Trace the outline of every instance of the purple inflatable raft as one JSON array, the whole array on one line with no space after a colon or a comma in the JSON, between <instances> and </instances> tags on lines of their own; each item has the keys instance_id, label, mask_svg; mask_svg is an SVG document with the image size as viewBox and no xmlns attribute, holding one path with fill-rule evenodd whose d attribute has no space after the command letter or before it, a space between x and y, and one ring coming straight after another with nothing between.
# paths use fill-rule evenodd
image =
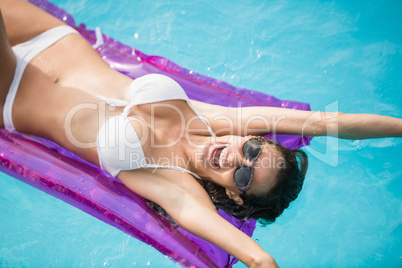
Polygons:
<instances>
[{"instance_id":1,"label":"purple inflatable raft","mask_svg":"<svg viewBox=\"0 0 402 268\"><path fill-rule=\"evenodd\" d=\"M0 128L0 170L18 179L50 194L70 204L152 246L179 264L184 267L230 267L238 261L219 248L179 228L174 228L163 218L150 209L142 198L129 190L120 182L95 166L81 159L70 152L45 139L10 133ZM105 61L116 70L134 79L143 75L151 73L158 73L166 75L177 81L185 90L190 99L229 106L272 106L306 110L310 109L308 104L291 101L282 101L265 94L244 89L237 88L218 80L198 74L175 64L167 59L159 56L149 56L135 49L122 44L106 36L102 35L104 43L96 49ZM96 35L94 31L89 30L81 23L78 27L71 16L47 1L31 0L31 2L62 20L79 31L82 36L92 44L96 43ZM275 139L287 147L296 148L309 144L310 138L297 136L276 135ZM232 217L220 210L221 215L242 231L251 236L255 227L255 220L242 221Z\"/></svg>"}]
</instances>

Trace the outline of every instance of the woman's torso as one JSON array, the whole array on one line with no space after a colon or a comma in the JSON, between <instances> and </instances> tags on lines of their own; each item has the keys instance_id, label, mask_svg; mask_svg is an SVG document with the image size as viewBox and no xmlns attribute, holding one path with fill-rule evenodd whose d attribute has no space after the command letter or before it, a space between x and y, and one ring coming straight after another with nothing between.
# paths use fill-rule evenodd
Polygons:
<instances>
[{"instance_id":1,"label":"woman's torso","mask_svg":"<svg viewBox=\"0 0 402 268\"><path fill-rule=\"evenodd\" d=\"M86 41L77 34L69 34L33 58L26 68L21 80L12 111L13 121L17 131L47 138L52 140L87 160L99 165L96 147L96 139L99 129L108 118L122 113L122 108L111 107L100 101L96 96L98 95L130 101L129 87L131 83L131 79L113 70L103 61ZM184 140L172 143L177 140L184 120L184 124L193 118L194 113L185 101L174 100L165 102L181 110L184 119L167 108L161 107L151 112L150 103L133 107L131 115L144 119L132 124L137 133L142 133L142 129L149 127L148 136L143 146L143 151L147 157L155 159L163 159L171 165L181 165L172 162L178 157L182 159L187 158L182 148ZM77 145L68 138L67 132L73 135L73 140L92 145L87 148ZM206 129L202 122L197 120L190 125L194 129ZM168 148L161 146L155 148L154 144L170 144ZM198 133L194 132L189 135L195 135Z\"/></svg>"}]
</instances>

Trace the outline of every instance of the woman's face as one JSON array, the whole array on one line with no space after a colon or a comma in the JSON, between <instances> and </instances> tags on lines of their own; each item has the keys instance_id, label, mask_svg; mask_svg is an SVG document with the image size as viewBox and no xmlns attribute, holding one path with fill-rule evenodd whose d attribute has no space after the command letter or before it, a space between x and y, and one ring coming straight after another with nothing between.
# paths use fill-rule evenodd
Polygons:
<instances>
[{"instance_id":1,"label":"woman's face","mask_svg":"<svg viewBox=\"0 0 402 268\"><path fill-rule=\"evenodd\" d=\"M242 193L237 187L234 180L234 174L237 169L242 166L248 166L253 165L251 161L245 157L242 151L244 143L248 141L250 137L231 136L214 137L205 152L206 162L203 172L199 172L202 177L206 177L213 182L222 186L233 193L240 194ZM282 156L273 145L265 143L260 156L255 160L253 177L248 194L264 194L270 191L275 186L277 179L277 174L284 161Z\"/></svg>"}]
</instances>

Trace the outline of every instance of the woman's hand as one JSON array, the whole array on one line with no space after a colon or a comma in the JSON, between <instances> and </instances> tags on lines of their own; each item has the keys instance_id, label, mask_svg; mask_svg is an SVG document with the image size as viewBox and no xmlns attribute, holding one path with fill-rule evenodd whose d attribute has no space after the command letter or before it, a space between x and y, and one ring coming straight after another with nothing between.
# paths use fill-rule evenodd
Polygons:
<instances>
[{"instance_id":1,"label":"woman's hand","mask_svg":"<svg viewBox=\"0 0 402 268\"><path fill-rule=\"evenodd\" d=\"M264 268L279 268L279 267L276 262L272 256L266 253L263 258L262 258L255 263L250 266L250 267L255 268L253 267Z\"/></svg>"}]
</instances>

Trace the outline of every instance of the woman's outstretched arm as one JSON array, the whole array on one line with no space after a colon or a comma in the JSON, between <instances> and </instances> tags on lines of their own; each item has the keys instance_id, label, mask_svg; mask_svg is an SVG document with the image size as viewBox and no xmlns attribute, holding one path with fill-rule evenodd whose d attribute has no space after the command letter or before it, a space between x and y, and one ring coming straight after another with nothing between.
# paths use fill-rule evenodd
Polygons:
<instances>
[{"instance_id":1,"label":"woman's outstretched arm","mask_svg":"<svg viewBox=\"0 0 402 268\"><path fill-rule=\"evenodd\" d=\"M273 258L267 253L253 240L224 219L218 214L208 195L198 182L188 174L179 173L173 170L157 170L153 172L149 170L122 171L118 177L128 188L147 199L155 202L165 209L168 213L178 225L192 233L218 246L250 267L277 267Z\"/></svg>"},{"instance_id":2,"label":"woman's outstretched arm","mask_svg":"<svg viewBox=\"0 0 402 268\"><path fill-rule=\"evenodd\" d=\"M295 110L291 109L270 107L254 107L232 108L192 101L194 105L207 120L217 135L264 135L272 133L312 136L331 136L346 139L364 139L386 137L402 137L402 119L371 114L346 114L338 112L333 113Z\"/></svg>"}]
</instances>

